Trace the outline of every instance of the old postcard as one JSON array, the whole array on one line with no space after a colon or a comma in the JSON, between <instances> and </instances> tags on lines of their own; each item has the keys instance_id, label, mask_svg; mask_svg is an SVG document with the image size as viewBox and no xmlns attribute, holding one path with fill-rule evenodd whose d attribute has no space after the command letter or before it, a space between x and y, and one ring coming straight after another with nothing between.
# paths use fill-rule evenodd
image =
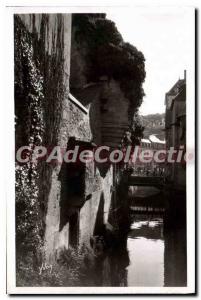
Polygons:
<instances>
[{"instance_id":1,"label":"old postcard","mask_svg":"<svg viewBox=\"0 0 201 300\"><path fill-rule=\"evenodd\" d=\"M194 93L195 83L195 9L190 7L131 6L112 7L7 7L7 49L8 69L6 74L8 83L6 120L8 124L10 157L7 175L7 230L7 285L9 294L187 294L195 292L195 184L194 171L195 149L195 97Z\"/></svg>"}]
</instances>

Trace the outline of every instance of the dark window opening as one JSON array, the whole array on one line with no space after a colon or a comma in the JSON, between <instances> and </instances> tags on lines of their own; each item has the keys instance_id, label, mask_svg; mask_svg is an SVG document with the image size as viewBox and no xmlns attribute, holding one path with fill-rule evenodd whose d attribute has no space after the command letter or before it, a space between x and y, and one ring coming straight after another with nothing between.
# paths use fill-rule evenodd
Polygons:
<instances>
[{"instance_id":1,"label":"dark window opening","mask_svg":"<svg viewBox=\"0 0 201 300\"><path fill-rule=\"evenodd\" d=\"M108 111L108 107L107 109L106 105L108 101L108 99L106 98L101 98L100 101L101 101L100 108L100 112L103 113L107 112Z\"/></svg>"},{"instance_id":2,"label":"dark window opening","mask_svg":"<svg viewBox=\"0 0 201 300\"><path fill-rule=\"evenodd\" d=\"M86 177L86 164L78 161L71 163L67 163L63 162L59 176L59 180L61 181L60 209L60 225L59 230L60 228L60 232L66 224L69 223L71 233L73 231L72 227L80 218L75 216L77 212L83 205L86 200L85 195L86 183L85 185ZM74 137L69 138L67 150L72 150L78 145L80 151L84 149L93 149L91 143L77 140ZM70 240L74 240L74 238L70 238Z\"/></svg>"},{"instance_id":3,"label":"dark window opening","mask_svg":"<svg viewBox=\"0 0 201 300\"><path fill-rule=\"evenodd\" d=\"M69 225L69 245L74 248L77 248L79 243L79 211L76 212L70 216Z\"/></svg>"}]
</instances>

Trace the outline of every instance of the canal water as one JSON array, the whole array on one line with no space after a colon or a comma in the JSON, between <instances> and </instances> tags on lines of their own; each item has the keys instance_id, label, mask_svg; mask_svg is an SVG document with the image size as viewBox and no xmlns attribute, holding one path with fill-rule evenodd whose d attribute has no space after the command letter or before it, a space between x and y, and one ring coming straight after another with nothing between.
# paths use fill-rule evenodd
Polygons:
<instances>
[{"instance_id":1,"label":"canal water","mask_svg":"<svg viewBox=\"0 0 201 300\"><path fill-rule=\"evenodd\" d=\"M95 285L104 286L122 286L145 287L183 286L186 286L186 233L185 226L174 226L169 229L165 227L166 220L166 216L163 208L156 209L156 207L140 206L138 200L138 207L132 206L133 211L131 214L131 223L130 230L125 241L121 246L111 250L103 259L98 261L96 272L96 281Z\"/></svg>"},{"instance_id":2,"label":"canal water","mask_svg":"<svg viewBox=\"0 0 201 300\"><path fill-rule=\"evenodd\" d=\"M153 286L160 287L164 286L164 255L165 249L163 231L163 217L147 215L136 215L131 226L131 230L128 236L127 242L127 246L129 257L129 264L127 268L127 286Z\"/></svg>"}]
</instances>

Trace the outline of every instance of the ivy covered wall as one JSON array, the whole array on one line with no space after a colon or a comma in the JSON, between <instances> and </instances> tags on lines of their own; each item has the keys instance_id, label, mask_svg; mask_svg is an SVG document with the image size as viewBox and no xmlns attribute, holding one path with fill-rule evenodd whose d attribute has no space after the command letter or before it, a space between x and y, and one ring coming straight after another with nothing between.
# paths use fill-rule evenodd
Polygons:
<instances>
[{"instance_id":1,"label":"ivy covered wall","mask_svg":"<svg viewBox=\"0 0 201 300\"><path fill-rule=\"evenodd\" d=\"M15 118L16 122L15 127L16 152L20 146L29 146L31 150L29 155L32 156L34 147L42 145L50 148L58 144L66 148L68 138L67 134L63 134L65 123L63 112L66 106L69 89L70 53L71 15L51 14L53 15L39 14L14 15L14 46L15 76ZM24 281L26 281L26 268L38 268L43 256L44 242L45 233L47 228L46 223L46 218L48 207L49 196L52 184L53 173L58 172L53 165L44 162L36 163L29 162L20 164L16 161L16 248L18 277L17 278L20 284L20 275L24 276Z\"/></svg>"}]
</instances>

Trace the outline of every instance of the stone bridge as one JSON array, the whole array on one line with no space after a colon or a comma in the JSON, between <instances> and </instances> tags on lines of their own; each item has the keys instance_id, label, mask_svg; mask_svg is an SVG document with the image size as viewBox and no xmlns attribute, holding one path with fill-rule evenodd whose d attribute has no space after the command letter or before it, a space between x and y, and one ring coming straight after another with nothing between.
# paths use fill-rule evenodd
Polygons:
<instances>
[{"instance_id":1,"label":"stone bridge","mask_svg":"<svg viewBox=\"0 0 201 300\"><path fill-rule=\"evenodd\" d=\"M164 184L164 178L160 176L139 176L131 175L129 176L128 177L128 185L131 186L151 186L161 188L163 188Z\"/></svg>"}]
</instances>

